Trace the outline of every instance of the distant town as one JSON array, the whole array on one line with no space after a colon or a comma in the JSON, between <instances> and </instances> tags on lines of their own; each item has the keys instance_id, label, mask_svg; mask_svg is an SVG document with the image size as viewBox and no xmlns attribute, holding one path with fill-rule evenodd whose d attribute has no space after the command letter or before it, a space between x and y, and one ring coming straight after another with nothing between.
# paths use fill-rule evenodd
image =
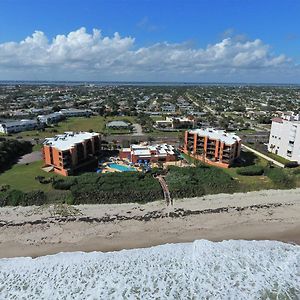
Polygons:
<instances>
[{"instance_id":1,"label":"distant town","mask_svg":"<svg viewBox=\"0 0 300 300\"><path fill-rule=\"evenodd\" d=\"M3 83L0 87L0 171L1 206L13 203L22 204L25 198L43 194L45 201L58 201L61 196L63 200L72 203L83 203L81 191L88 188L99 175L110 186L98 186L98 191L119 190L124 194L124 185L130 174L134 179L128 187L129 192L141 178L136 174L142 174L145 186L156 186L157 192L153 197L165 199L169 205L176 196L196 196L208 193L215 193L218 189L213 190L209 185L228 180L228 191L243 190L253 190L278 186L278 179L283 187L300 185L300 179L297 175L300 161L300 117L299 113L300 95L300 87L294 86L208 85L111 85L54 83L32 84ZM218 176L213 176L216 182L201 182L198 189L178 186L173 182L175 174L184 177L189 168L196 168L204 176L205 165L213 172L217 172ZM105 198L100 201L111 202L110 197ZM59 195L55 190L63 191ZM20 192L17 197L15 191Z\"/></svg>"}]
</instances>

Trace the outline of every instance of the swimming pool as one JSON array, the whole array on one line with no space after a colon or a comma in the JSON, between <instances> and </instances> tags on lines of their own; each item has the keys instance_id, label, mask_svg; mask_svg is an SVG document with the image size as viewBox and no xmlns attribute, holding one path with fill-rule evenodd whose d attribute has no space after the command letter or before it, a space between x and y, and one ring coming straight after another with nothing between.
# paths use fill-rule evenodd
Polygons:
<instances>
[{"instance_id":1,"label":"swimming pool","mask_svg":"<svg viewBox=\"0 0 300 300\"><path fill-rule=\"evenodd\" d=\"M136 169L135 168L127 167L129 166L120 165L113 163L107 165L110 166L108 167L115 169L119 171L124 172L136 171Z\"/></svg>"}]
</instances>

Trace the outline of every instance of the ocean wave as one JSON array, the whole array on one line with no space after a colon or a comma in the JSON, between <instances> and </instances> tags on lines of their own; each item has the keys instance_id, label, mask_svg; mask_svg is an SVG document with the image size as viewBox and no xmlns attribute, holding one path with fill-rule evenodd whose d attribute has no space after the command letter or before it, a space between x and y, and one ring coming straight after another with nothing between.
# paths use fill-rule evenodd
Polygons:
<instances>
[{"instance_id":1,"label":"ocean wave","mask_svg":"<svg viewBox=\"0 0 300 300\"><path fill-rule=\"evenodd\" d=\"M63 253L41 257L35 259L27 258L0 259L0 299L144 299L223 299L300 299L300 246L273 241L234 241L212 242L204 240L200 240L192 243L163 245L150 248L128 250L106 253L99 252L85 253L81 252Z\"/></svg>"}]
</instances>

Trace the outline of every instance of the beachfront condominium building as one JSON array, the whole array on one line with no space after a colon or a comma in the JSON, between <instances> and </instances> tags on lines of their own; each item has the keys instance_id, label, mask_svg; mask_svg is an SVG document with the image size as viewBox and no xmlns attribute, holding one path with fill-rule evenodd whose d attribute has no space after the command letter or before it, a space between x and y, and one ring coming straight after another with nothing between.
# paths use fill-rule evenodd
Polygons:
<instances>
[{"instance_id":1,"label":"beachfront condominium building","mask_svg":"<svg viewBox=\"0 0 300 300\"><path fill-rule=\"evenodd\" d=\"M223 130L218 130L211 128L205 129L198 129L187 131L185 133L183 152L197 159L209 164L216 166L227 168L232 165L235 160L240 156L241 146L241 140L236 134L228 133Z\"/></svg>"},{"instance_id":2,"label":"beachfront condominium building","mask_svg":"<svg viewBox=\"0 0 300 300\"><path fill-rule=\"evenodd\" d=\"M296 161L300 164L300 121L291 121L281 118L272 118L272 124L271 129L268 146L268 151L276 154L282 157L292 161Z\"/></svg>"},{"instance_id":3,"label":"beachfront condominium building","mask_svg":"<svg viewBox=\"0 0 300 300\"><path fill-rule=\"evenodd\" d=\"M128 148L124 148L121 150L119 155L121 159L127 159L133 163L146 162L150 162L154 163L161 162L163 163L177 160L177 157L175 149L172 145L165 144L147 145L137 145L133 144Z\"/></svg>"},{"instance_id":4,"label":"beachfront condominium building","mask_svg":"<svg viewBox=\"0 0 300 300\"><path fill-rule=\"evenodd\" d=\"M46 169L65 176L71 175L83 168L88 167L97 166L97 154L99 154L101 147L101 139L99 133L81 132L65 132L64 134L58 135L52 138L46 138L43 147L43 156Z\"/></svg>"}]
</instances>

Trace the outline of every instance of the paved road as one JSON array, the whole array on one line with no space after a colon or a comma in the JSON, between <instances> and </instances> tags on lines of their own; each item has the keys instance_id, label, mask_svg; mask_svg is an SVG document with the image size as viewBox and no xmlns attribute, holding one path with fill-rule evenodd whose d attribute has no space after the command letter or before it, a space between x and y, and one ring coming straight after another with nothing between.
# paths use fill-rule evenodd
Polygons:
<instances>
[{"instance_id":1,"label":"paved road","mask_svg":"<svg viewBox=\"0 0 300 300\"><path fill-rule=\"evenodd\" d=\"M37 161L42 160L42 155L41 151L34 151L34 152L27 154L23 155L18 161L17 164L22 164L31 163Z\"/></svg>"},{"instance_id":2,"label":"paved road","mask_svg":"<svg viewBox=\"0 0 300 300\"><path fill-rule=\"evenodd\" d=\"M284 168L284 164L281 163L271 158L256 150L250 147L243 144L242 143L242 147L249 151L250 151L259 156L269 161L282 168Z\"/></svg>"},{"instance_id":3,"label":"paved road","mask_svg":"<svg viewBox=\"0 0 300 300\"><path fill-rule=\"evenodd\" d=\"M133 125L132 123L133 129L133 134L131 135L136 136L143 136L144 134L142 130L142 126L140 124L136 123L134 123Z\"/></svg>"}]
</instances>

